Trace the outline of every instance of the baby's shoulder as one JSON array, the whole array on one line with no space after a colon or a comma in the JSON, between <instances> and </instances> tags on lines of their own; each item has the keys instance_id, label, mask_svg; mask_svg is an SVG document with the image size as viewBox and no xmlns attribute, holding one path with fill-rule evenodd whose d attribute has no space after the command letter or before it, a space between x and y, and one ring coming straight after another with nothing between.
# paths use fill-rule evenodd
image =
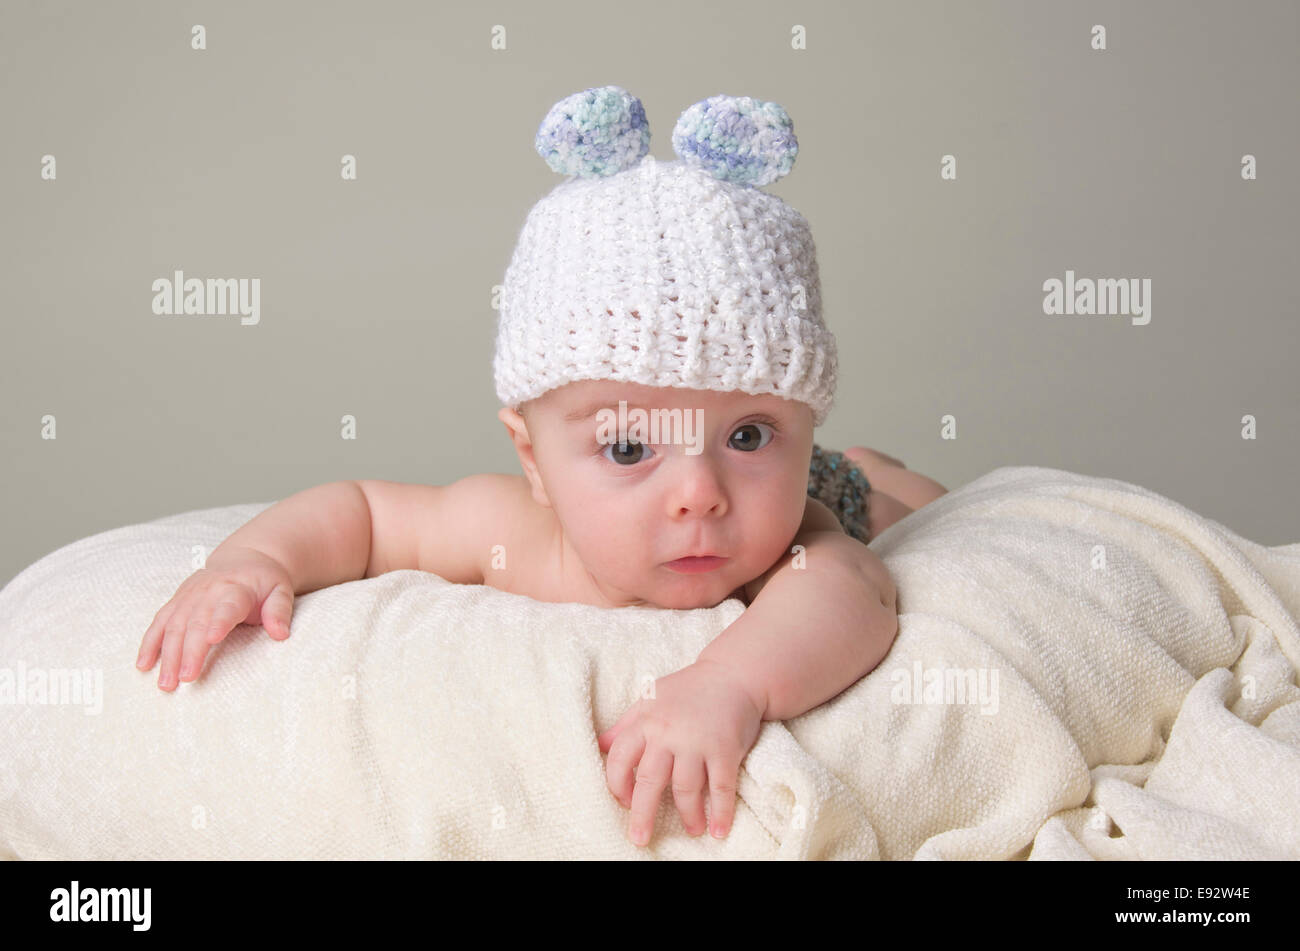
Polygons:
<instances>
[{"instance_id":1,"label":"baby's shoulder","mask_svg":"<svg viewBox=\"0 0 1300 951\"><path fill-rule=\"evenodd\" d=\"M523 475L492 473L479 476L483 489L491 495L490 514L484 518L489 524L485 545L483 568L484 583L500 589L545 600L543 592L553 592L557 582L553 560L543 556L553 548L557 527L554 512L550 507L539 504L533 497L530 481Z\"/></svg>"},{"instance_id":2,"label":"baby's shoulder","mask_svg":"<svg viewBox=\"0 0 1300 951\"><path fill-rule=\"evenodd\" d=\"M498 536L500 544L531 542L549 526L553 513L548 507L538 504L532 495L530 484L525 476L517 474L493 473L480 473L461 481L474 483L473 496L479 519L488 536Z\"/></svg>"}]
</instances>

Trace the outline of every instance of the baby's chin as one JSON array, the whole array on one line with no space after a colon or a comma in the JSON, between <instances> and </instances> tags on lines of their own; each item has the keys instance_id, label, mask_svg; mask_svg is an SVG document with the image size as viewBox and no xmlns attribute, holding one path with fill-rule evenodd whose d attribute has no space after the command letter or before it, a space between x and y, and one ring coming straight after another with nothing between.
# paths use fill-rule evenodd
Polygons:
<instances>
[{"instance_id":1,"label":"baby's chin","mask_svg":"<svg viewBox=\"0 0 1300 951\"><path fill-rule=\"evenodd\" d=\"M682 610L714 607L727 600L740 585L729 582L713 573L714 577L706 578L702 575L690 576L678 575L652 586L652 592L645 598L660 607Z\"/></svg>"}]
</instances>

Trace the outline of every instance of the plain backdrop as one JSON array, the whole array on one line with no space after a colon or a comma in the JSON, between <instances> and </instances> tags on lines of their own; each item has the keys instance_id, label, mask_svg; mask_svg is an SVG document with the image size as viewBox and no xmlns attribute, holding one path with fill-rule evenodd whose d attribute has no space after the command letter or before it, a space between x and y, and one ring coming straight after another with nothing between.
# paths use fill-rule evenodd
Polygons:
<instances>
[{"instance_id":1,"label":"plain backdrop","mask_svg":"<svg viewBox=\"0 0 1300 951\"><path fill-rule=\"evenodd\" d=\"M809 218L818 247L826 320L840 342L837 407L815 437L824 447L875 446L953 489L1000 465L1040 465L1137 482L1266 545L1300 541L1297 238L1300 6L1293 2L693 2L611 3L4 2L0 9L0 231L5 341L0 350L0 444L4 451L0 583L48 552L92 533L193 509L277 500L315 484L354 477L443 484L477 471L520 471L497 413L491 367L496 316L491 303L528 208L561 180L533 150L533 134L552 103L586 87L619 84L644 101L656 158L671 160L670 130L684 108L719 92L777 101L790 113L801 150L791 174L769 187ZM261 278L261 319L154 316L152 282L180 269L189 277ZM1043 281L1077 277L1151 279L1151 321L1045 316ZM358 180L340 177L342 156L356 156ZM1242 180L1242 156L1256 156L1258 180ZM944 155L956 157L957 180L940 178ZM193 25L205 26L207 49L191 49ZM356 417L356 440L341 439L343 416ZM55 156L57 179L41 179L43 156ZM1106 27L1106 50L1092 49L1095 24ZM1241 438L1245 415L1256 419L1257 439ZM957 439L941 438L946 415L955 416ZM41 438L46 416L55 418L57 439ZM492 49L495 26L503 27L506 49Z\"/></svg>"}]
</instances>

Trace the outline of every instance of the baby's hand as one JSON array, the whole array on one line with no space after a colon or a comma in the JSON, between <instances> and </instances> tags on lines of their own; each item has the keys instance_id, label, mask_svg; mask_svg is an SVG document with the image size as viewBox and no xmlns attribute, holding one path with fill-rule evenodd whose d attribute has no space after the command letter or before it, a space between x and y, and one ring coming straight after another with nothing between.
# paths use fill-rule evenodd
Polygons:
<instances>
[{"instance_id":1,"label":"baby's hand","mask_svg":"<svg viewBox=\"0 0 1300 951\"><path fill-rule=\"evenodd\" d=\"M209 649L240 623L261 624L273 639L287 639L294 595L293 582L287 570L274 558L252 549L243 548L211 556L206 567L187 577L175 594L159 611L144 636L136 665L141 671L151 670L162 646L162 658L158 686L167 691L177 688L177 668L181 682L197 679Z\"/></svg>"},{"instance_id":2,"label":"baby's hand","mask_svg":"<svg viewBox=\"0 0 1300 951\"><path fill-rule=\"evenodd\" d=\"M698 662L654 682L654 697L637 702L613 726L598 737L599 750L607 753L607 786L620 803L632 809L628 836L639 846L649 842L664 787L671 783L675 802L689 835L701 835L706 827L703 795L707 774L713 835L720 838L729 832L732 822L739 766L758 736L764 712L732 669L712 662Z\"/></svg>"}]
</instances>

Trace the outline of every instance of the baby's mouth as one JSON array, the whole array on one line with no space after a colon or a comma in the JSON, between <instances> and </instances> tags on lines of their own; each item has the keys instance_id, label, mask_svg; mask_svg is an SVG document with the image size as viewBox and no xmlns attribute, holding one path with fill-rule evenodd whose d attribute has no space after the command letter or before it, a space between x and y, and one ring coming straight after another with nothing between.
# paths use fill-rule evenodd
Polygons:
<instances>
[{"instance_id":1,"label":"baby's mouth","mask_svg":"<svg viewBox=\"0 0 1300 951\"><path fill-rule=\"evenodd\" d=\"M691 574L713 571L725 564L728 559L722 556L711 555L707 556L689 556L665 563L664 567L676 572Z\"/></svg>"}]
</instances>

